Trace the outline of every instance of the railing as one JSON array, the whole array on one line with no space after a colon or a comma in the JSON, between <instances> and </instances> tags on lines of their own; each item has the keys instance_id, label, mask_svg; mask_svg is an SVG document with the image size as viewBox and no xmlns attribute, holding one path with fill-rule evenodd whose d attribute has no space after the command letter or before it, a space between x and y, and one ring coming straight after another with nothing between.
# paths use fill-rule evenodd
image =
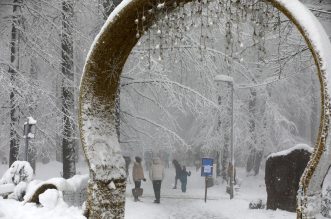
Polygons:
<instances>
[{"instance_id":1,"label":"railing","mask_svg":"<svg viewBox=\"0 0 331 219\"><path fill-rule=\"evenodd\" d=\"M87 192L86 188L78 191L63 191L63 200L70 206L72 206L81 207L84 202L86 201L87 197Z\"/></svg>"}]
</instances>

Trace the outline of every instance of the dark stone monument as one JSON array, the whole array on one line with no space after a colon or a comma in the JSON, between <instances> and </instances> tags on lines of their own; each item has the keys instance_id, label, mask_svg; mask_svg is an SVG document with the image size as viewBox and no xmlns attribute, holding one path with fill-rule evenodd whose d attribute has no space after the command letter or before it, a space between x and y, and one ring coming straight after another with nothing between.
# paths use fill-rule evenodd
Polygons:
<instances>
[{"instance_id":1,"label":"dark stone monument","mask_svg":"<svg viewBox=\"0 0 331 219\"><path fill-rule=\"evenodd\" d=\"M265 179L267 194L267 209L274 209L272 210L280 209L292 212L296 212L296 198L300 179L309 160L312 150L309 146L303 145L299 145L290 149L269 155L266 162L265 175Z\"/></svg>"}]
</instances>

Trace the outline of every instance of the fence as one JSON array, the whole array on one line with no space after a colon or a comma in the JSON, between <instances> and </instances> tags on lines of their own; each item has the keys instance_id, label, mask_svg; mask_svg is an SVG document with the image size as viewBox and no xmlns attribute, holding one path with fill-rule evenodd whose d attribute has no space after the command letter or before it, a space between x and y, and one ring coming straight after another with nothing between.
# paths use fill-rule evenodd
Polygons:
<instances>
[{"instance_id":1,"label":"fence","mask_svg":"<svg viewBox=\"0 0 331 219\"><path fill-rule=\"evenodd\" d=\"M85 187L84 189L77 191L63 191L63 199L68 205L72 206L81 207L84 202L86 201L87 197L87 191Z\"/></svg>"}]
</instances>

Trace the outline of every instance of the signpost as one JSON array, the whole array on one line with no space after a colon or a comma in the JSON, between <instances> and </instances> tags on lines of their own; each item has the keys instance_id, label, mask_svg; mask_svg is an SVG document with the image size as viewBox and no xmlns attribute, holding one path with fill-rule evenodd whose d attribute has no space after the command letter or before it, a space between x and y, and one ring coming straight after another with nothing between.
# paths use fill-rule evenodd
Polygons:
<instances>
[{"instance_id":1,"label":"signpost","mask_svg":"<svg viewBox=\"0 0 331 219\"><path fill-rule=\"evenodd\" d=\"M202 176L206 177L205 178L205 203L207 199L207 178L213 175L213 159L211 158L202 158L201 177Z\"/></svg>"}]
</instances>

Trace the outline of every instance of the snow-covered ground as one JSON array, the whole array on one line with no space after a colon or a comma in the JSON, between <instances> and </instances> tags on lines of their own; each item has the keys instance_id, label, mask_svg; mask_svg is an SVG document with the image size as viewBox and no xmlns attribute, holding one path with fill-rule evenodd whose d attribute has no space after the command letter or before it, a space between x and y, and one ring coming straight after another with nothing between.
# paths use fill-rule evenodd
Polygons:
<instances>
[{"instance_id":1,"label":"snow-covered ground","mask_svg":"<svg viewBox=\"0 0 331 219\"><path fill-rule=\"evenodd\" d=\"M234 199L230 200L228 195L225 191L225 184L220 184L208 189L208 199L206 203L204 201L204 178L200 176L200 172L192 168L187 168L192 171L192 176L188 178L187 193L182 193L180 189L172 189L174 182L174 168L169 168L166 172L166 177L162 184L161 193L161 204L153 204L154 198L152 186L147 173L145 173L148 182L142 184L144 192L141 202L134 202L131 193L134 184L130 181L127 187L127 194L125 214L125 218L130 219L139 219L143 218L156 219L192 219L257 219L292 219L296 217L296 213L291 213L279 210L275 211L269 210L250 210L248 207L250 201L259 198L266 200L266 195L263 172L259 177L247 176L242 169L237 169L241 184L241 188L235 195ZM0 198L0 219L55 219L59 218L64 219L71 218L75 219L83 218L81 209L68 206L60 200L55 207L51 208L39 207L32 203L25 204L12 200L5 200ZM38 164L35 178L44 180L55 177L60 177L62 165L56 162L52 162L46 165ZM78 172L82 174L88 173L85 165L81 163L77 166ZM4 173L8 166L0 165L0 176Z\"/></svg>"}]
</instances>

